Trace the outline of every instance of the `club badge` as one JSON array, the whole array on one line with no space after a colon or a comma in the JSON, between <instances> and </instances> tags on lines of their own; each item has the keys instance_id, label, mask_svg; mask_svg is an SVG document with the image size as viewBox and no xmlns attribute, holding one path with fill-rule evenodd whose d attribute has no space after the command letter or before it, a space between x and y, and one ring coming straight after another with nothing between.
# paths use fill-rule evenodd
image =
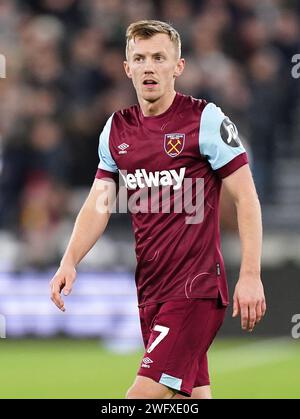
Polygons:
<instances>
[{"instance_id":1,"label":"club badge","mask_svg":"<svg viewBox=\"0 0 300 419\"><path fill-rule=\"evenodd\" d=\"M166 153L171 157L175 157L179 155L182 151L184 147L185 139L185 134L177 133L172 133L170 134L166 134L164 138L164 148Z\"/></svg>"}]
</instances>

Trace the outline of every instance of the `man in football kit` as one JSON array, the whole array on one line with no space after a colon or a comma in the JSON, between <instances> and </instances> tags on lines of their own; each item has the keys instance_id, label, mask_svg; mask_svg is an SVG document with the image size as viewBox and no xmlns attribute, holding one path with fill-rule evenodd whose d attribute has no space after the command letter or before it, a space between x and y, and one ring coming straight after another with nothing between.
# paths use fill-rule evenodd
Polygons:
<instances>
[{"instance_id":1,"label":"man in football kit","mask_svg":"<svg viewBox=\"0 0 300 419\"><path fill-rule=\"evenodd\" d=\"M100 237L105 229L111 213L110 203L100 212L98 202L113 202L116 187L121 179L127 189L129 200L144 202L147 208L142 211L132 211L132 221L136 242L137 267L135 276L142 334L145 346L145 352L134 383L127 392L127 398L211 398L207 352L224 319L225 311L229 303L225 270L220 248L219 217L219 197L222 184L233 198L237 213L242 252L240 272L233 299L233 316L240 314L242 328L251 332L265 313L266 307L263 287L260 277L260 264L262 233L260 206L250 171L246 152L239 139L236 127L215 104L175 92L175 81L184 70L185 61L181 56L180 35L167 23L156 21L140 21L130 25L127 30L126 60L124 66L127 75L132 81L137 94L138 104L114 113L108 120L100 136L99 149L100 162L91 191L77 218L71 238L58 270L50 283L53 302L64 312L65 308L60 294L69 295L76 276L76 266ZM179 201L177 193L184 190L190 193L189 204L203 198L202 206L194 207L192 212L175 210ZM152 211L152 202L149 193L154 188L161 203L166 189L169 193L169 211L165 211L162 204L158 204L158 210ZM188 180L192 181L187 188L183 188Z\"/></svg>"}]
</instances>

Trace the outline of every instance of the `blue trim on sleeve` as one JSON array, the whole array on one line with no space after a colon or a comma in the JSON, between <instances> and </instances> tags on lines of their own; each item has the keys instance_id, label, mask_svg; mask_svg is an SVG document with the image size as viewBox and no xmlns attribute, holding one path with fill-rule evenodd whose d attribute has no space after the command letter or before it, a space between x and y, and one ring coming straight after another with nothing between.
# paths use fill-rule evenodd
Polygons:
<instances>
[{"instance_id":1,"label":"blue trim on sleeve","mask_svg":"<svg viewBox=\"0 0 300 419\"><path fill-rule=\"evenodd\" d=\"M98 168L101 169L112 172L118 172L118 169L116 164L113 158L112 157L109 146L109 140L112 122L113 116L113 114L107 121L100 135L99 142L99 147L98 149L100 161Z\"/></svg>"},{"instance_id":2,"label":"blue trim on sleeve","mask_svg":"<svg viewBox=\"0 0 300 419\"><path fill-rule=\"evenodd\" d=\"M233 147L227 144L222 140L221 133L221 127L222 123L226 117L219 107L218 107L213 103L208 103L202 112L199 131L199 143L200 153L207 158L213 170L216 170L224 166L237 156L245 152L243 145L241 144L237 147Z\"/></svg>"}]
</instances>

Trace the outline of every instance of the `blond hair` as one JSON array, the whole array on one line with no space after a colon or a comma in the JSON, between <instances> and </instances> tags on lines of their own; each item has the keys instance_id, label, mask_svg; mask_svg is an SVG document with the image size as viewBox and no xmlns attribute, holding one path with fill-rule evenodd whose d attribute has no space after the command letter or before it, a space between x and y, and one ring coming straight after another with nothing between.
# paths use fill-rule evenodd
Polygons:
<instances>
[{"instance_id":1,"label":"blond hair","mask_svg":"<svg viewBox=\"0 0 300 419\"><path fill-rule=\"evenodd\" d=\"M181 55L181 39L179 33L168 23L156 20L140 20L129 25L126 32L126 57L128 58L129 41L137 37L143 39L147 39L157 34L166 34L173 43L176 49L178 54L179 59Z\"/></svg>"}]
</instances>

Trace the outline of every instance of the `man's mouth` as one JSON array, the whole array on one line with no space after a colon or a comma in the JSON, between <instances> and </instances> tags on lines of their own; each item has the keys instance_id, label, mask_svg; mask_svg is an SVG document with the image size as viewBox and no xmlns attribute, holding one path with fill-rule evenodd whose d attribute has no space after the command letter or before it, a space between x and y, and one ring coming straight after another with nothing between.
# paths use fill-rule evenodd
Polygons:
<instances>
[{"instance_id":1,"label":"man's mouth","mask_svg":"<svg viewBox=\"0 0 300 419\"><path fill-rule=\"evenodd\" d=\"M143 81L143 85L148 87L152 87L158 84L155 80L151 79L147 79Z\"/></svg>"}]
</instances>

